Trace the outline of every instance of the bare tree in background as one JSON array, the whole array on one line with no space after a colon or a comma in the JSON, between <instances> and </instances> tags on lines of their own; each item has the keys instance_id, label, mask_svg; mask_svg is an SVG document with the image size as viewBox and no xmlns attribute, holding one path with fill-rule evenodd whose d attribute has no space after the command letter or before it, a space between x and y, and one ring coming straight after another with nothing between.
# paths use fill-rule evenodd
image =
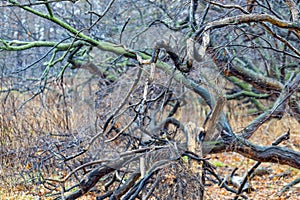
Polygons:
<instances>
[{"instance_id":1,"label":"bare tree in background","mask_svg":"<svg viewBox=\"0 0 300 200\"><path fill-rule=\"evenodd\" d=\"M19 162L30 165L26 172L20 171L21 177L46 188L49 195L64 199L76 199L91 190L99 195L98 199L172 198L183 199L202 199L207 180L216 183L240 197L247 198L242 194L245 185L251 175L261 162L279 163L300 169L299 151L277 146L281 142L288 139L290 130L270 146L253 145L249 140L262 125L273 118L279 120L290 115L300 124L300 96L299 40L300 35L299 12L299 2L294 0L278 1L273 0L261 1L152 1L148 0L132 1L86 1L41 1L9 0L1 2L0 10L2 14L1 25L0 48L2 115L7 114L5 104L8 97L17 91L25 99L12 113L13 117L35 98L42 98L57 86L62 90L62 94L56 96L63 120L56 122L66 129L62 132L46 133L33 126L31 130L39 130L38 134L33 134L31 146L18 149L9 147L8 143L1 144L1 155L3 164L16 155L20 156ZM97 113L92 129L79 128L69 120L70 112L66 107L68 95L72 96L72 91L66 91L68 85L78 85L71 78L81 69L87 70L91 75L87 81L96 80L98 85L95 104ZM258 161L236 190L228 186L226 180L219 176L206 158L210 153L236 152L248 158ZM235 111L228 109L230 100L235 100L242 106L247 103L247 112L256 116L243 130L237 131L230 125L227 114ZM6 119L2 117L1 126L2 132L10 130ZM2 137L9 141L9 136L3 133ZM80 102L80 95L75 99Z\"/></svg>"}]
</instances>

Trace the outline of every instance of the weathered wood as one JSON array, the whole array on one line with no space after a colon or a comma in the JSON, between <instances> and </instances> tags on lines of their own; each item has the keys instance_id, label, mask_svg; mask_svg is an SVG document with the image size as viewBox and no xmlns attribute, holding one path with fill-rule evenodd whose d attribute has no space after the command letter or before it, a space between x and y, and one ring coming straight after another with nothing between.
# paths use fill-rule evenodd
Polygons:
<instances>
[{"instance_id":1,"label":"weathered wood","mask_svg":"<svg viewBox=\"0 0 300 200\"><path fill-rule=\"evenodd\" d=\"M227 135L227 137L217 141L213 142L207 142L203 143L203 149L209 149L211 153L234 152L238 153L246 157L257 161L264 162L278 163L279 164L288 165L295 168L300 169L300 152L289 149L284 147L276 146L259 146L252 143L246 139L238 136L231 136Z\"/></svg>"},{"instance_id":2,"label":"weathered wood","mask_svg":"<svg viewBox=\"0 0 300 200\"><path fill-rule=\"evenodd\" d=\"M271 109L263 113L255 119L244 129L239 133L239 135L245 138L250 138L255 131L263 124L267 121L273 118L280 118L282 117L285 106L285 104L287 101L293 94L297 89L299 84L300 84L300 74L299 72L296 76L292 76L288 82L287 82L276 101Z\"/></svg>"},{"instance_id":3,"label":"weathered wood","mask_svg":"<svg viewBox=\"0 0 300 200\"><path fill-rule=\"evenodd\" d=\"M87 176L87 177L80 181L80 189L73 193L63 198L66 200L72 200L78 198L86 193L93 187L98 183L99 179L108 174L120 168L124 163L128 161L128 158L123 158L115 162L110 163L104 166L99 167L90 172ZM61 199L60 197L56 199Z\"/></svg>"},{"instance_id":4,"label":"weathered wood","mask_svg":"<svg viewBox=\"0 0 300 200\"><path fill-rule=\"evenodd\" d=\"M122 195L123 195L128 191L129 191L134 184L139 178L141 175L141 174L137 169L128 179L125 184L120 187L116 190L114 192L110 198L110 200L115 200L120 199Z\"/></svg>"}]
</instances>

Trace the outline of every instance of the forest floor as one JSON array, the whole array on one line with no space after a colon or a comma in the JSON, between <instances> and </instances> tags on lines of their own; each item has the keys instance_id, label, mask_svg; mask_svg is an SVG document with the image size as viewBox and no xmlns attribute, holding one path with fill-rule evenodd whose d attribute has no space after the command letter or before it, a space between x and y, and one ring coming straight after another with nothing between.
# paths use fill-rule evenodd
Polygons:
<instances>
[{"instance_id":1,"label":"forest floor","mask_svg":"<svg viewBox=\"0 0 300 200\"><path fill-rule=\"evenodd\" d=\"M265 172L261 175L255 176L251 181L251 185L254 190L248 194L243 193L250 199L270 199L274 200L291 199L300 199L300 183L294 186L286 192L280 193L284 186L297 178L300 178L300 170L287 166L274 163L262 163L258 168ZM299 124L291 118L287 118L282 121L271 120L271 121L263 125L255 134L251 140L253 143L261 145L270 145L278 137L291 128L291 132L290 139L281 143L279 146L283 146L298 151L300 150L300 139ZM224 177L232 172L236 168L238 168L236 174L241 176L251 168L256 162L256 161L247 158L235 153L224 153L222 154L216 154L211 156L212 163L216 166L218 173ZM234 195L223 188L221 188L217 185L213 185L209 187L206 187L206 199L216 200L214 199L231 199L235 197ZM242 122L238 122L242 125Z\"/></svg>"},{"instance_id":2,"label":"forest floor","mask_svg":"<svg viewBox=\"0 0 300 200\"><path fill-rule=\"evenodd\" d=\"M280 192L286 184L300 177L300 170L287 166L270 163L262 163L259 168L265 171L262 175L255 176L251 181L251 188L254 190L248 194L244 193L249 199L266 199L278 200L289 199L293 200L300 199L300 183L294 186L286 192L282 193ZM216 170L221 177L225 177L226 175L230 175L235 168L238 168L235 174L241 176L257 162L235 153L223 153L219 154L210 155L210 162L216 166ZM0 199L18 199L22 200L33 199L39 199L38 196L32 195L32 192L23 187L17 187L9 189L0 188ZM212 184L205 188L205 195L207 200L233 199L235 195L223 188L221 188L216 184ZM266 125L269 130L266 131L266 127L261 129L263 130L252 142L261 144L263 140L265 144L270 144L274 139L280 135L280 131L275 131L276 135L270 133L275 130L279 130L277 126L283 126L281 125L276 125L276 121L272 121ZM291 132L290 140L284 142L279 145L298 150L299 150L300 138L300 134L292 131ZM81 200L91 199L95 199L95 194L88 194L81 198ZM43 193L43 189L41 189L40 193ZM290 126L291 122L286 124Z\"/></svg>"},{"instance_id":3,"label":"forest floor","mask_svg":"<svg viewBox=\"0 0 300 200\"><path fill-rule=\"evenodd\" d=\"M278 164L263 163L260 167L264 169L268 169L268 173L261 175L255 176L251 181L251 187L255 190L248 194L244 193L249 199L254 199L266 200L270 199L275 200L283 200L287 199L294 200L300 199L300 184L294 186L286 192L282 193L280 192L285 185L296 179L300 177L300 170L292 168L288 166L276 165ZM237 175L243 175L243 173L253 166L257 162L243 157L237 154L233 153L227 153L225 154L218 154L211 156L211 161L216 167L217 173L223 177L230 174L234 168L238 167ZM33 195L31 191L29 191L25 188L21 187L16 187L9 190L0 187L0 199L15 200L24 200L47 199L53 199L51 198L46 198ZM223 188L221 188L216 184L212 184L205 188L205 200L226 200L233 199L235 195ZM82 200L94 199L96 198L95 194L88 194L78 199ZM300 144L300 139L297 143ZM44 191L41 189L41 193Z\"/></svg>"},{"instance_id":4,"label":"forest floor","mask_svg":"<svg viewBox=\"0 0 300 200\"><path fill-rule=\"evenodd\" d=\"M289 199L293 200L300 199L300 183L294 186L286 192L282 193L280 192L283 188L283 187L297 178L300 178L300 170L287 166L274 163L262 163L258 168L265 172L261 175L255 176L251 181L251 187L255 190L247 194L243 193L250 199L261 199L268 200L266 199L278 200ZM273 120L263 125L253 136L252 142L258 145L270 145L278 137L289 129L294 130L290 132L290 139L281 143L279 146L283 146L298 151L300 150L300 138L299 125L295 120L288 118L280 121ZM211 155L211 161L216 167L217 172L224 177L231 174L234 169L239 168L235 174L242 177L256 162L256 161L246 158L236 153L223 153L221 154ZM235 195L223 188L221 188L215 184L209 187L206 187L206 200L233 199ZM238 126L243 127L243 122L238 120L234 127L238 130ZM233 119L230 123L234 123Z\"/></svg>"},{"instance_id":5,"label":"forest floor","mask_svg":"<svg viewBox=\"0 0 300 200\"><path fill-rule=\"evenodd\" d=\"M249 194L243 193L250 199L270 199L274 200L289 199L300 199L300 184L294 186L286 192L280 193L283 187L300 176L300 170L287 166L281 165L274 163L262 163L259 167L260 169L264 169L266 173L254 177L251 181L251 187L253 190ZM292 118L287 117L281 121L275 120L271 120L260 127L251 138L251 142L261 146L266 145L270 145L277 138L289 129L290 129L290 139L281 143L280 146L284 146L293 150L300 151L300 139L299 124ZM216 172L223 178L231 174L234 169L237 168L236 175L241 176L250 169L257 162L235 153L209 154L210 161L216 168ZM23 186L5 187L1 187L1 181L0 184L0 199L6 200L18 199L22 200L35 199L52 199L43 197L45 193L45 189L41 188L33 188L31 190ZM221 188L216 184L211 184L205 187L205 199L210 200L233 199L235 195L223 188ZM242 130L250 122L251 118L236 117L231 117L229 120L235 132ZM81 200L90 199L95 199L95 194L87 194L80 198ZM1 176L6 176L5 166L1 166L0 169ZM31 121L35 123L36 118L28 119L28 116L26 120ZM49 113L49 119L53 119L53 113ZM45 123L49 124L49 120L44 119ZM61 116L61 114L57 112L56 116ZM57 124L55 120L52 124ZM56 121L60 121L58 117Z\"/></svg>"},{"instance_id":6,"label":"forest floor","mask_svg":"<svg viewBox=\"0 0 300 200\"><path fill-rule=\"evenodd\" d=\"M300 170L292 168L291 167L268 163L262 163L258 169L263 169L266 173L262 175L258 175L251 179L251 188L255 189L248 194L244 193L249 199L271 200L279 200L288 199L295 200L300 199L300 183L294 186L286 192L282 193L280 192L283 188L286 185L295 179L300 177ZM218 165L217 169L218 173L224 177L232 172L234 168L238 168L236 175L242 177L244 173L252 167L256 162L250 159L245 158L237 154L233 153L229 153L225 155L223 154L211 156L214 161L215 159L215 165ZM206 188L206 200L227 199L232 199L236 196L222 187L221 189L218 185L214 184Z\"/></svg>"}]
</instances>

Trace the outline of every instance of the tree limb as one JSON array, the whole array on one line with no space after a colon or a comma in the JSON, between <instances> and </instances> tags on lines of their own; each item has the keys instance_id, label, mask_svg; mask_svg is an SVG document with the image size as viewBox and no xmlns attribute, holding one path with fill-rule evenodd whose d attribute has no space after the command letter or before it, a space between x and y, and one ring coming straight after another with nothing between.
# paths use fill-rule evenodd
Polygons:
<instances>
[{"instance_id":1,"label":"tree limb","mask_svg":"<svg viewBox=\"0 0 300 200\"><path fill-rule=\"evenodd\" d=\"M257 161L264 162L268 162L286 165L288 165L295 168L300 169L300 152L295 151L284 147L276 146L259 146L252 143L246 139L238 136L232 136L228 135L225 139L212 142L204 142L203 147L204 149L208 148L210 151L210 153L234 152L238 153L246 157Z\"/></svg>"},{"instance_id":2,"label":"tree limb","mask_svg":"<svg viewBox=\"0 0 300 200\"><path fill-rule=\"evenodd\" d=\"M195 36L196 36L200 35L203 31L204 30L220 28L231 25L236 25L245 23L256 22L268 22L278 27L296 31L300 31L300 23L298 22L291 22L279 19L276 17L272 16L268 14L249 14L247 15L238 15L233 17L229 17L219 20L208 23L206 25L203 29L199 29L195 34ZM297 32L298 36L300 35Z\"/></svg>"},{"instance_id":3,"label":"tree limb","mask_svg":"<svg viewBox=\"0 0 300 200\"><path fill-rule=\"evenodd\" d=\"M284 88L271 109L265 112L252 121L248 126L239 133L242 137L246 138L250 138L253 133L265 122L270 119L276 117L281 116L284 110L283 110L285 103L296 90L297 89L299 84L300 84L300 73L298 73L293 79L293 75L291 78L286 84Z\"/></svg>"}]
</instances>

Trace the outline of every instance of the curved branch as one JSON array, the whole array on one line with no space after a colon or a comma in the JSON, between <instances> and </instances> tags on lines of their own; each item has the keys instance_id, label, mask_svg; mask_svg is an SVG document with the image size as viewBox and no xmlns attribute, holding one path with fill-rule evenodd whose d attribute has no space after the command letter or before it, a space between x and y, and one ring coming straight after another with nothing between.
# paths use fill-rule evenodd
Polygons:
<instances>
[{"instance_id":1,"label":"curved branch","mask_svg":"<svg viewBox=\"0 0 300 200\"><path fill-rule=\"evenodd\" d=\"M80 183L80 189L69 195L64 198L66 200L70 200L75 199L81 196L86 193L93 187L98 183L99 179L108 174L120 168L126 164L126 163L131 162L135 159L137 158L135 157L134 157L130 159L129 157L125 157L113 162L109 163L106 165L105 165L98 167L89 173L86 178L82 179ZM59 199L61 198L56 198Z\"/></svg>"},{"instance_id":2,"label":"curved branch","mask_svg":"<svg viewBox=\"0 0 300 200\"><path fill-rule=\"evenodd\" d=\"M109 166L105 166L97 168L91 172L87 178L87 179L82 180L80 184L80 189L64 198L66 200L72 200L78 198L84 194L89 191L89 189L93 187L98 181L101 178L109 173L110 173L116 170L116 168L108 167ZM59 199L61 198L56 198Z\"/></svg>"},{"instance_id":3,"label":"curved branch","mask_svg":"<svg viewBox=\"0 0 300 200\"><path fill-rule=\"evenodd\" d=\"M250 138L253 133L265 122L273 117L278 117L282 116L283 109L285 105L285 103L297 89L299 84L300 84L300 73L298 73L295 77L291 77L291 79L285 84L284 88L271 109L265 112L252 121L245 129L241 131L240 135L245 138Z\"/></svg>"},{"instance_id":4,"label":"curved branch","mask_svg":"<svg viewBox=\"0 0 300 200\"><path fill-rule=\"evenodd\" d=\"M131 174L131 175L127 180L125 184L121 186L113 192L112 197L111 195L110 199L121 199L122 194L123 195L130 190L138 179L140 178L141 174L137 169L136 171Z\"/></svg>"},{"instance_id":5,"label":"curved branch","mask_svg":"<svg viewBox=\"0 0 300 200\"><path fill-rule=\"evenodd\" d=\"M13 51L20 51L29 49L37 47L52 47L60 51L64 51L70 48L71 47L75 47L86 44L88 44L82 41L78 41L70 43L53 42L45 41L36 41L32 42L18 41L14 40L9 42L5 41L2 40L0 43L4 44L0 46L0 50Z\"/></svg>"},{"instance_id":6,"label":"curved branch","mask_svg":"<svg viewBox=\"0 0 300 200\"><path fill-rule=\"evenodd\" d=\"M218 6L222 8L229 9L235 9L239 10L245 14L249 14L249 12L239 5L233 4L223 4L212 1L209 1L210 4Z\"/></svg>"},{"instance_id":7,"label":"curved branch","mask_svg":"<svg viewBox=\"0 0 300 200\"><path fill-rule=\"evenodd\" d=\"M294 21L298 21L299 19L299 12L297 8L297 4L292 0L286 0L286 3L289 8L291 12L293 22Z\"/></svg>"},{"instance_id":8,"label":"curved branch","mask_svg":"<svg viewBox=\"0 0 300 200\"><path fill-rule=\"evenodd\" d=\"M276 146L259 146L252 143L246 139L238 136L232 136L226 135L228 136L224 140L220 140L212 142L204 142L203 145L204 150L209 148L210 153L234 152L238 153L246 157L257 161L264 162L269 162L279 164L288 165L295 168L300 169L300 152L295 151L284 147Z\"/></svg>"},{"instance_id":9,"label":"curved branch","mask_svg":"<svg viewBox=\"0 0 300 200\"><path fill-rule=\"evenodd\" d=\"M237 137L235 141L231 141L232 143L229 148L233 151L238 153L248 158L250 158L257 161L264 162L278 163L286 165L288 165L295 168L300 169L300 152L295 151L284 147L274 146L261 146L255 145L244 139L239 137Z\"/></svg>"},{"instance_id":10,"label":"curved branch","mask_svg":"<svg viewBox=\"0 0 300 200\"><path fill-rule=\"evenodd\" d=\"M245 23L256 22L268 22L272 24L281 28L289 29L291 30L300 31L300 23L298 22L291 22L279 19L275 17L268 14L250 14L246 15L238 15L233 17L229 17L219 20L208 23L205 25L204 30L220 28L231 25L236 25ZM195 33L198 35L202 33L203 29L201 29Z\"/></svg>"},{"instance_id":11,"label":"curved branch","mask_svg":"<svg viewBox=\"0 0 300 200\"><path fill-rule=\"evenodd\" d=\"M257 89L258 89L266 93L270 93L270 91L280 91L283 89L284 85L275 79L266 76L260 73L254 71L246 67L241 63L232 63L231 61L230 65L230 69L225 72L230 76L234 76L250 84ZM215 57L214 61L217 67L223 70L223 66L229 65L228 64L229 60L233 57L230 53L230 52L225 49L223 53L229 55L225 57L222 53L218 54L218 57L214 56ZM211 54L216 54L216 50L214 49L213 48ZM233 58L234 62L237 59Z\"/></svg>"}]
</instances>

